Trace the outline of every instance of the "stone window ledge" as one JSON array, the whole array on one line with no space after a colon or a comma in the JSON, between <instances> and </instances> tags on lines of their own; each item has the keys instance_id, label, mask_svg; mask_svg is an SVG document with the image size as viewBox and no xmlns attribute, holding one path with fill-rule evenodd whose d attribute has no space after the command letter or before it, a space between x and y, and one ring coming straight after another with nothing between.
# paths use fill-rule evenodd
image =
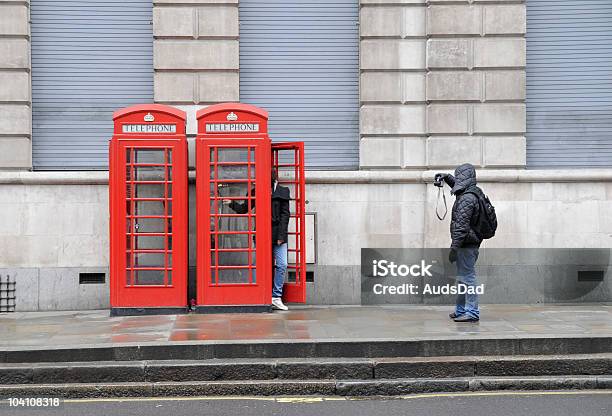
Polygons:
<instances>
[{"instance_id":1,"label":"stone window ledge","mask_svg":"<svg viewBox=\"0 0 612 416\"><path fill-rule=\"evenodd\" d=\"M480 182L502 182L510 183L523 182L527 183L534 182L612 182L612 169L596 169L530 170L508 169L492 170L478 170L477 175ZM451 168L447 170L441 169L440 170L412 171L401 170L373 171L310 171L306 173L307 183L316 184L371 184L394 183L431 183L436 172L452 172ZM25 185L104 185L108 184L108 171L35 172L13 171L0 171L0 185L18 184ZM191 171L189 180L193 182L195 178L195 172Z\"/></svg>"}]
</instances>

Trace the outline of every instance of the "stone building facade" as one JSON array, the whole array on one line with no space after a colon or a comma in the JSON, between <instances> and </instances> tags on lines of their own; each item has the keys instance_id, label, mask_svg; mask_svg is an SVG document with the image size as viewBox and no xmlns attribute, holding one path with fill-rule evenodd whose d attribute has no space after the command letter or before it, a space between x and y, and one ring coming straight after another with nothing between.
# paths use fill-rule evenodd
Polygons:
<instances>
[{"instance_id":1,"label":"stone building facade","mask_svg":"<svg viewBox=\"0 0 612 416\"><path fill-rule=\"evenodd\" d=\"M447 171L465 161L477 166L480 183L496 206L500 223L497 237L484 243L484 248L612 248L612 169L526 169L526 4L522 1L360 0L360 104L359 171L307 171L308 212L316 215L315 262L308 267L314 272L314 282L309 283L309 304L360 304L360 248L365 247L448 247L448 219L439 222L434 213L437 195L432 183L434 172ZM108 174L100 171L32 171L29 1L0 1L0 227L0 273L14 275L17 281L17 310L47 310L108 308L108 284L79 285L79 272L108 272ZM211 103L239 101L239 0L153 0L154 69L154 102L177 106L189 113L188 135L194 136L196 110ZM607 271L604 281L585 286L569 277L546 271L539 275L483 276L490 289L482 302L519 303L583 301L610 301L612 288ZM444 303L449 299L422 299L421 302ZM193 261L195 240L190 241Z\"/></svg>"}]
</instances>

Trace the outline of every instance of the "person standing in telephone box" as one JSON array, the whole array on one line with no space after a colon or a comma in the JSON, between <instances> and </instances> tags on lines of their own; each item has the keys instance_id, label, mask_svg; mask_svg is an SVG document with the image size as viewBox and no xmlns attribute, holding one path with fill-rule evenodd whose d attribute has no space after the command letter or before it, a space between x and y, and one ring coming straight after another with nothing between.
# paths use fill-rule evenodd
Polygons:
<instances>
[{"instance_id":1,"label":"person standing in telephone box","mask_svg":"<svg viewBox=\"0 0 612 416\"><path fill-rule=\"evenodd\" d=\"M271 198L272 232L272 248L274 263L274 272L272 292L272 308L280 310L288 310L287 306L283 304L282 299L283 287L287 270L288 258L288 228L290 216L290 192L289 188L283 186L278 183L278 176L275 170L272 170L271 176L272 190ZM248 210L248 203L246 200L240 201L232 201L226 200L225 203L235 212L239 214L245 214ZM255 197L255 188L251 188L251 197ZM253 209L255 204L251 204Z\"/></svg>"}]
</instances>

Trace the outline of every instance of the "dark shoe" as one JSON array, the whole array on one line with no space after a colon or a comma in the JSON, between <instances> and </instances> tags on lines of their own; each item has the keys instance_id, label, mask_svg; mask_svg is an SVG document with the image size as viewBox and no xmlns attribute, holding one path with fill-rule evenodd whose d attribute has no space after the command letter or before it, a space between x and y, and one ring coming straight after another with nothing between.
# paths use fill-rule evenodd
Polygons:
<instances>
[{"instance_id":1,"label":"dark shoe","mask_svg":"<svg viewBox=\"0 0 612 416\"><path fill-rule=\"evenodd\" d=\"M480 321L479 320L479 318L475 318L470 316L470 315L465 314L454 318L454 321L457 322L466 322L471 323Z\"/></svg>"},{"instance_id":2,"label":"dark shoe","mask_svg":"<svg viewBox=\"0 0 612 416\"><path fill-rule=\"evenodd\" d=\"M449 314L449 318L451 319L455 319L458 315L454 312L450 313Z\"/></svg>"}]
</instances>

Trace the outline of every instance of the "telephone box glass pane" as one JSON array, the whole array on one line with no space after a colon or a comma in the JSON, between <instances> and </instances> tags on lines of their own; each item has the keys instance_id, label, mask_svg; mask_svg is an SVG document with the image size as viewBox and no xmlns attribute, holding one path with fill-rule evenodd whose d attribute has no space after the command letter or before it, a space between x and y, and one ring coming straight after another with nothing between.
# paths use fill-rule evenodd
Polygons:
<instances>
[{"instance_id":1,"label":"telephone box glass pane","mask_svg":"<svg viewBox=\"0 0 612 416\"><path fill-rule=\"evenodd\" d=\"M137 268L140 267L147 267L164 268L166 262L164 253L133 253L131 267Z\"/></svg>"},{"instance_id":2,"label":"telephone box glass pane","mask_svg":"<svg viewBox=\"0 0 612 416\"><path fill-rule=\"evenodd\" d=\"M135 241L135 249L151 249L162 250L166 248L165 244L167 237L165 236L149 236L137 235L134 237ZM169 246L168 249L172 249Z\"/></svg>"},{"instance_id":3,"label":"telephone box glass pane","mask_svg":"<svg viewBox=\"0 0 612 416\"><path fill-rule=\"evenodd\" d=\"M210 174L210 193L211 231L222 234L213 235L211 247L211 276L214 284L244 284L255 283L256 274L254 270L256 251L252 233L255 229L255 163L254 151L252 147L234 148L220 148L211 148L210 155L211 159Z\"/></svg>"},{"instance_id":4,"label":"telephone box glass pane","mask_svg":"<svg viewBox=\"0 0 612 416\"><path fill-rule=\"evenodd\" d=\"M171 193L171 184L141 184L139 183L134 185L135 189L135 198L162 198L169 197ZM131 184L128 184L128 187L131 187Z\"/></svg>"},{"instance_id":5,"label":"telephone box glass pane","mask_svg":"<svg viewBox=\"0 0 612 416\"><path fill-rule=\"evenodd\" d=\"M252 244L253 239L253 235L243 234L218 234L216 237L216 241L218 241L220 246L223 248L244 249L248 249ZM215 239L213 235L213 250L215 243Z\"/></svg>"},{"instance_id":6,"label":"telephone box glass pane","mask_svg":"<svg viewBox=\"0 0 612 416\"><path fill-rule=\"evenodd\" d=\"M255 217L252 215L250 219L246 216L234 217L217 217L214 225L216 231L224 232L241 231L254 231L255 227Z\"/></svg>"},{"instance_id":7,"label":"telephone box glass pane","mask_svg":"<svg viewBox=\"0 0 612 416\"><path fill-rule=\"evenodd\" d=\"M133 181L169 181L172 179L171 174L171 167L157 166L128 166L126 170L127 175L126 177L128 182Z\"/></svg>"},{"instance_id":8,"label":"telephone box glass pane","mask_svg":"<svg viewBox=\"0 0 612 416\"><path fill-rule=\"evenodd\" d=\"M164 285L165 275L165 270L134 270L134 278L133 285Z\"/></svg>"},{"instance_id":9,"label":"telephone box glass pane","mask_svg":"<svg viewBox=\"0 0 612 416\"><path fill-rule=\"evenodd\" d=\"M210 177L213 178L215 177L219 179L236 179L245 180L250 177L253 178L256 176L254 164L250 164L230 165L226 165L220 164L211 166L210 171Z\"/></svg>"},{"instance_id":10,"label":"telephone box glass pane","mask_svg":"<svg viewBox=\"0 0 612 416\"><path fill-rule=\"evenodd\" d=\"M171 274L169 270L172 266L172 238L171 234L172 214L172 183L170 182L171 168L163 166L171 160L171 149L127 149L127 157L128 165L126 169L127 176L126 193L127 232L131 234L127 236L127 242L126 265L128 269L126 274L127 284L136 286L161 285L170 284ZM147 167L133 164L147 164ZM162 166L148 166L157 164Z\"/></svg>"},{"instance_id":11,"label":"telephone box glass pane","mask_svg":"<svg viewBox=\"0 0 612 416\"><path fill-rule=\"evenodd\" d=\"M243 182L225 182L221 181L216 183L211 183L210 190L210 194L211 198L240 198L237 202L239 203L247 199L249 184L245 178ZM254 182L251 182L252 193L254 196ZM215 186L216 188L216 194L215 191Z\"/></svg>"},{"instance_id":12,"label":"telephone box glass pane","mask_svg":"<svg viewBox=\"0 0 612 416\"><path fill-rule=\"evenodd\" d=\"M135 149L135 159L134 163L141 164L160 164L171 163L171 150L161 149Z\"/></svg>"},{"instance_id":13,"label":"telephone box glass pane","mask_svg":"<svg viewBox=\"0 0 612 416\"><path fill-rule=\"evenodd\" d=\"M133 201L135 212L131 215L140 215L157 216L172 215L172 201Z\"/></svg>"},{"instance_id":14,"label":"telephone box glass pane","mask_svg":"<svg viewBox=\"0 0 612 416\"><path fill-rule=\"evenodd\" d=\"M249 279L250 269L246 268L241 268L239 269L232 269L230 270L226 269L222 269L218 271L218 284L249 284Z\"/></svg>"},{"instance_id":15,"label":"telephone box glass pane","mask_svg":"<svg viewBox=\"0 0 612 416\"><path fill-rule=\"evenodd\" d=\"M167 232L167 225L164 219L152 218L139 218L134 221L134 232L141 233L163 233Z\"/></svg>"}]
</instances>

